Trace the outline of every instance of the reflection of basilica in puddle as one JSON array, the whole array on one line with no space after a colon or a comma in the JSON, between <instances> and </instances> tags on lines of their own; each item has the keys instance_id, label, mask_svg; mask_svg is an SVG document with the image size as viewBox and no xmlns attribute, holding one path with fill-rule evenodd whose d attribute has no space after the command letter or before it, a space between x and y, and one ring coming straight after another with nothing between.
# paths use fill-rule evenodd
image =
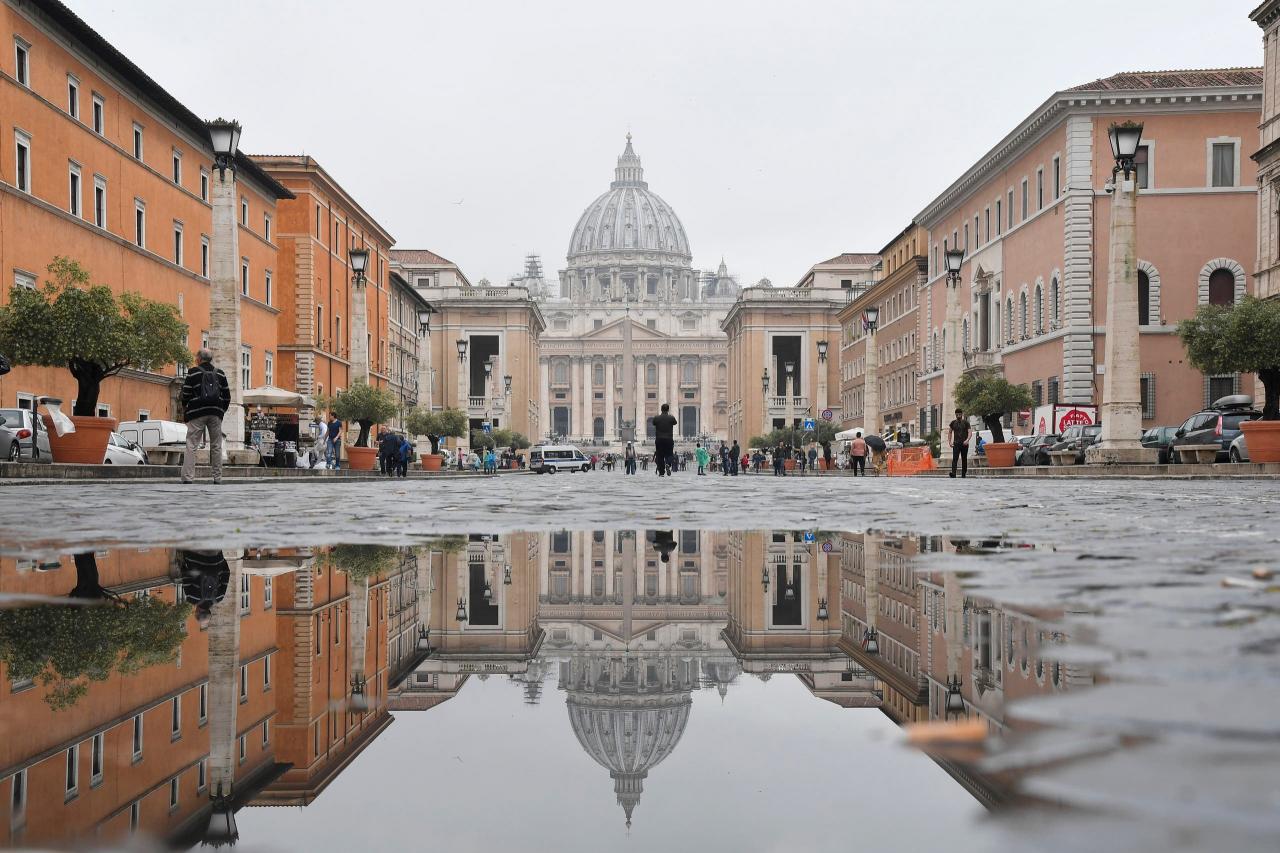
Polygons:
<instances>
[{"instance_id":1,"label":"reflection of basilica in puddle","mask_svg":"<svg viewBox=\"0 0 1280 853\"><path fill-rule=\"evenodd\" d=\"M892 533L665 531L526 533L445 537L415 548L373 546L216 553L119 551L40 562L0 558L0 592L57 596L100 589L113 613L186 629L149 638L155 648L122 650L117 668L82 667L13 641L14 612L38 621L36 609L0 611L0 720L4 731L29 733L0 745L0 836L13 842L57 844L92 835L108 839L138 831L181 844L234 838L236 810L245 806L308 805L401 714L426 711L458 695L469 678L504 675L521 685L525 702L545 702L544 689L553 681L580 747L608 773L627 824L631 824L650 774L676 750L689 722L695 690L715 690L725 702L740 678L792 674L815 696L848 709L879 709L900 725L966 716L997 734L1006 728L1005 701L1089 683L1088 675L1039 659L1040 644L1061 640L1050 613L1022 612L971 599L953 575L917 570L916 554L975 549L971 543ZM1000 801L1004 788L953 762L937 761L986 806ZM50 616L45 631L87 630L84 624ZM77 694L67 706L54 711L59 689ZM160 629L139 622L133 636Z\"/></svg>"}]
</instances>

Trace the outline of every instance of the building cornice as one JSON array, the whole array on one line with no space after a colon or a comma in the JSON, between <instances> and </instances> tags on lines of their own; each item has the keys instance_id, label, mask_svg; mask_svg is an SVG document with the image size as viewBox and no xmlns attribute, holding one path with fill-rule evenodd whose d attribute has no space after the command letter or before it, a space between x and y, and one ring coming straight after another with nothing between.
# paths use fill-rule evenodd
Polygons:
<instances>
[{"instance_id":1,"label":"building cornice","mask_svg":"<svg viewBox=\"0 0 1280 853\"><path fill-rule=\"evenodd\" d=\"M349 212L354 213L361 222L362 230L375 232L382 244L389 249L395 242L394 237L367 212L315 159L308 155L249 155L248 159L265 174L277 181L294 179L316 184L329 196L337 199Z\"/></svg>"},{"instance_id":2,"label":"building cornice","mask_svg":"<svg viewBox=\"0 0 1280 853\"><path fill-rule=\"evenodd\" d=\"M1265 0L1250 13L1249 18L1265 30L1277 21L1280 17L1280 0Z\"/></svg>"},{"instance_id":3,"label":"building cornice","mask_svg":"<svg viewBox=\"0 0 1280 853\"><path fill-rule=\"evenodd\" d=\"M1017 157L1020 151L1034 143L1071 115L1108 113L1127 114L1179 111L1200 112L1208 106L1213 109L1261 109L1261 86L1224 86L1170 89L1135 90L1059 91L1043 103L919 213L913 219L924 228L932 229L993 175Z\"/></svg>"}]
</instances>

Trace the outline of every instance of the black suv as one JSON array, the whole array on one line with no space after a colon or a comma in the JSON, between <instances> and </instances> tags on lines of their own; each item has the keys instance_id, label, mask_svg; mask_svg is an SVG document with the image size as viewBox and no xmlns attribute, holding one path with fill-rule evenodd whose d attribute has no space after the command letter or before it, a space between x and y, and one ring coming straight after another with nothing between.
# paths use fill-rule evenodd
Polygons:
<instances>
[{"instance_id":1,"label":"black suv","mask_svg":"<svg viewBox=\"0 0 1280 853\"><path fill-rule=\"evenodd\" d=\"M1261 418L1261 412L1253 408L1253 399L1246 395L1230 395L1213 402L1211 406L1189 417L1175 432L1170 444L1174 449L1179 445L1200 445L1217 444L1219 448L1216 458L1217 462L1229 462L1229 451L1232 441L1241 434L1240 423ZM1170 450L1170 463L1177 464L1182 461L1176 449Z\"/></svg>"}]
</instances>

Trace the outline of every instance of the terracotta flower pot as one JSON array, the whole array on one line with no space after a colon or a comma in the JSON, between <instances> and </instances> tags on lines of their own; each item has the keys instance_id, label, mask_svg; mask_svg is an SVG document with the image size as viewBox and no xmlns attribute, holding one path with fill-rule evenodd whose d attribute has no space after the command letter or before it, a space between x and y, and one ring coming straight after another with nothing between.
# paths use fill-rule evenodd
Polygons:
<instances>
[{"instance_id":1,"label":"terracotta flower pot","mask_svg":"<svg viewBox=\"0 0 1280 853\"><path fill-rule=\"evenodd\" d=\"M784 460L784 470L789 471L793 471L796 466L796 462L794 458L788 458Z\"/></svg>"},{"instance_id":2,"label":"terracotta flower pot","mask_svg":"<svg viewBox=\"0 0 1280 853\"><path fill-rule=\"evenodd\" d=\"M110 433L118 427L118 420L114 418L69 415L76 428L75 432L59 437L50 418L46 415L42 415L54 463L83 464L103 464Z\"/></svg>"},{"instance_id":3,"label":"terracotta flower pot","mask_svg":"<svg viewBox=\"0 0 1280 853\"><path fill-rule=\"evenodd\" d=\"M423 471L437 471L441 469L444 458L442 454L421 454L420 457Z\"/></svg>"},{"instance_id":4,"label":"terracotta flower pot","mask_svg":"<svg viewBox=\"0 0 1280 853\"><path fill-rule=\"evenodd\" d=\"M1259 463L1275 463L1280 462L1280 421L1270 421L1254 420L1244 422L1240 425L1244 435L1250 462Z\"/></svg>"},{"instance_id":5,"label":"terracotta flower pot","mask_svg":"<svg viewBox=\"0 0 1280 853\"><path fill-rule=\"evenodd\" d=\"M353 446L345 448L348 456L350 470L359 471L373 471L377 465L377 448L371 447L359 447Z\"/></svg>"},{"instance_id":6,"label":"terracotta flower pot","mask_svg":"<svg viewBox=\"0 0 1280 853\"><path fill-rule=\"evenodd\" d=\"M989 467L996 468L1008 468L1014 466L1016 452L1019 447L1018 442L992 442L984 445L984 450Z\"/></svg>"}]
</instances>

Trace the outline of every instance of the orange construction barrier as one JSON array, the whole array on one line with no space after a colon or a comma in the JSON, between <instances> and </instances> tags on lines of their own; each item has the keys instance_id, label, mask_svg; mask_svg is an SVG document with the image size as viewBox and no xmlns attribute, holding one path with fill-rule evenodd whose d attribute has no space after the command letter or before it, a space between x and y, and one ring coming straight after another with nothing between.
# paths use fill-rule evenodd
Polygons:
<instances>
[{"instance_id":1,"label":"orange construction barrier","mask_svg":"<svg viewBox=\"0 0 1280 853\"><path fill-rule=\"evenodd\" d=\"M895 449L888 452L887 473L891 476L898 476L913 475L923 471L934 470L936 466L929 447L910 447Z\"/></svg>"}]
</instances>

